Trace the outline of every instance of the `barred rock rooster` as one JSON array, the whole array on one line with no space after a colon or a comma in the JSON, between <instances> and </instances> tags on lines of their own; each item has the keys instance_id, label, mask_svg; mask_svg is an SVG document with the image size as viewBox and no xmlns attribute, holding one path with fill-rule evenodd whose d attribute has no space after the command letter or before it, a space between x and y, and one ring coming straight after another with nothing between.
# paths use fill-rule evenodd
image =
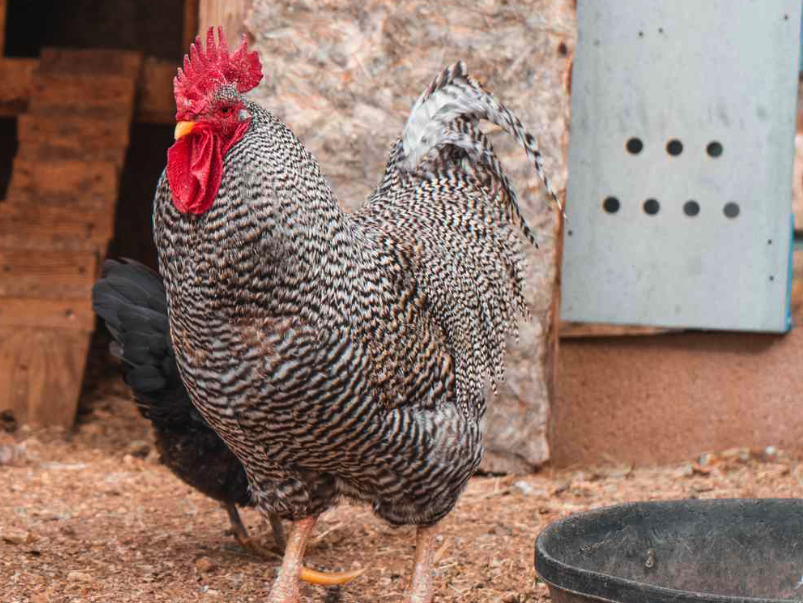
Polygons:
<instances>
[{"instance_id":1,"label":"barred rock rooster","mask_svg":"<svg viewBox=\"0 0 803 603\"><path fill-rule=\"evenodd\" d=\"M418 525L414 568L406 603L432 601L432 569L437 523L451 511L483 455L481 420L486 408L486 391L503 378L506 340L527 310L523 294L524 262L520 232L534 244L534 235L521 216L516 194L478 123L486 119L513 135L523 147L552 197L535 139L509 111L457 63L435 79L414 106L401 137L393 146L382 182L359 211L348 215L341 210L316 161L282 121L244 96L263 79L257 52L249 52L245 41L231 54L222 33L209 30L205 50L198 38L174 81L178 121L166 168L155 195L154 235L167 296L171 334L181 377L196 408L242 462L259 509L292 521L282 566L269 594L269 603L298 603L305 545L318 516L344 498L369 503L376 514L393 525Z\"/></svg>"},{"instance_id":2,"label":"barred rock rooster","mask_svg":"<svg viewBox=\"0 0 803 603\"><path fill-rule=\"evenodd\" d=\"M194 408L179 375L170 339L165 290L159 275L144 265L129 260L125 263L106 261L103 276L94 286L92 294L94 310L105 322L114 339L110 351L120 359L124 381L131 389L141 414L152 423L160 459L174 474L186 483L222 504L229 516L235 538L244 548L262 556L274 555L250 537L236 507L254 506L255 502L249 494L245 470L237 458ZM275 543L284 550L284 532L280 517L273 513L269 516Z\"/></svg>"}]
</instances>

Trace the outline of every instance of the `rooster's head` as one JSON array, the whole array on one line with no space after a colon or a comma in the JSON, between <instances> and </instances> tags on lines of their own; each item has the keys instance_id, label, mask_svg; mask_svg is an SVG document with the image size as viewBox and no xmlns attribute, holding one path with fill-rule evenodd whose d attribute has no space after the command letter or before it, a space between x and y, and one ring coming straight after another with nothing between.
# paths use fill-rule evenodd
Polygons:
<instances>
[{"instance_id":1,"label":"rooster's head","mask_svg":"<svg viewBox=\"0 0 803 603\"><path fill-rule=\"evenodd\" d=\"M191 46L189 56L184 57L184 66L174 79L174 94L177 107L175 137L176 141L168 152L167 176L176 208L183 213L203 214L210 208L216 196L222 178L224 154L244 135L250 124L251 116L241 95L257 86L262 78L262 68L256 51L249 52L245 36L235 52L230 55L222 28L218 27L219 44L215 44L214 27L208 30L205 52L199 36Z\"/></svg>"}]
</instances>

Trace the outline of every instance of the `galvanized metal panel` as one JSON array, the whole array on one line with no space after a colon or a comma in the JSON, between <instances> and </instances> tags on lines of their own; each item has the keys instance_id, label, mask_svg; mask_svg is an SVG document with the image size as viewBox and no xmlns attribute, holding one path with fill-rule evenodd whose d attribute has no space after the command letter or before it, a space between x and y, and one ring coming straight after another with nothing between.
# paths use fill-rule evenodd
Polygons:
<instances>
[{"instance_id":1,"label":"galvanized metal panel","mask_svg":"<svg viewBox=\"0 0 803 603\"><path fill-rule=\"evenodd\" d=\"M573 70L568 197L563 266L562 318L570 321L779 332L788 329L791 233L790 223L801 6L797 0L580 0L578 7L578 41ZM610 212L603 207L608 196L618 200L618 211ZM711 142L721 145L721 155L712 158L707 151ZM636 153L627 150L630 139L640 140L642 149ZM658 202L657 214L644 211L649 198ZM738 216L725 216L726 204L738 205Z\"/></svg>"}]
</instances>

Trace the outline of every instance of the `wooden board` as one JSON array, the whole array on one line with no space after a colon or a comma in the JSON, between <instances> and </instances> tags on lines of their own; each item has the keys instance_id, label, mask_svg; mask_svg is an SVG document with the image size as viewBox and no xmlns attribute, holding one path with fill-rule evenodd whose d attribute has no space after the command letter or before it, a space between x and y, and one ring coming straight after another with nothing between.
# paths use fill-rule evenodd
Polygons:
<instances>
[{"instance_id":1,"label":"wooden board","mask_svg":"<svg viewBox=\"0 0 803 603\"><path fill-rule=\"evenodd\" d=\"M23 328L15 326L0 326L0 411L11 411L18 421L35 426L58 426L69 428L74 422L90 340L90 333L86 332L49 329Z\"/></svg>"},{"instance_id":2,"label":"wooden board","mask_svg":"<svg viewBox=\"0 0 803 603\"><path fill-rule=\"evenodd\" d=\"M136 119L141 122L172 124L175 120L175 106L172 87L173 79L179 66L178 62L148 58L144 62L137 84ZM39 59L0 58L0 80L3 84L0 88L0 117L13 117L23 113L27 110L32 91L34 74L39 65ZM107 116L114 118L114 111L106 111ZM96 109L92 116L97 116L103 114Z\"/></svg>"},{"instance_id":3,"label":"wooden board","mask_svg":"<svg viewBox=\"0 0 803 603\"><path fill-rule=\"evenodd\" d=\"M114 226L113 219L113 208L105 212L92 208L82 211L78 208L67 206L49 206L42 203L31 205L6 202L0 205L0 231L4 233L14 233L36 238L82 238L105 244L113 235Z\"/></svg>"},{"instance_id":4,"label":"wooden board","mask_svg":"<svg viewBox=\"0 0 803 603\"><path fill-rule=\"evenodd\" d=\"M19 146L18 157L22 157L30 161L42 162L42 160L96 160L103 159L114 162L120 171L124 159L130 136L130 121L124 117L114 117L99 119L93 116L65 115L57 118L34 114L21 114L18 119L18 134Z\"/></svg>"},{"instance_id":5,"label":"wooden board","mask_svg":"<svg viewBox=\"0 0 803 603\"><path fill-rule=\"evenodd\" d=\"M239 42L241 36L245 31L244 22L255 1L252 0L199 0L199 32L203 37L210 26L222 26L231 48Z\"/></svg>"},{"instance_id":6,"label":"wooden board","mask_svg":"<svg viewBox=\"0 0 803 603\"><path fill-rule=\"evenodd\" d=\"M127 148L110 148L94 150L88 148L74 151L65 146L55 144L51 146L20 146L16 156L19 159L37 162L48 161L79 160L100 160L114 163L121 173L125 160Z\"/></svg>"},{"instance_id":7,"label":"wooden board","mask_svg":"<svg viewBox=\"0 0 803 603\"><path fill-rule=\"evenodd\" d=\"M0 99L0 117L13 117L26 110L31 92L34 72L38 65L38 59L4 58L0 58Z\"/></svg>"},{"instance_id":8,"label":"wooden board","mask_svg":"<svg viewBox=\"0 0 803 603\"><path fill-rule=\"evenodd\" d=\"M7 4L8 4L7 0L0 0L0 56L2 56L5 50L4 48L5 38L5 28L6 18Z\"/></svg>"},{"instance_id":9,"label":"wooden board","mask_svg":"<svg viewBox=\"0 0 803 603\"><path fill-rule=\"evenodd\" d=\"M61 112L72 115L81 114L96 116L130 116L133 110L136 80L126 76L108 75L99 75L88 73L79 74L55 72L46 76L38 76L34 78L28 110L31 113L56 113Z\"/></svg>"},{"instance_id":10,"label":"wooden board","mask_svg":"<svg viewBox=\"0 0 803 603\"><path fill-rule=\"evenodd\" d=\"M682 329L673 329L645 326L615 325L611 324L589 323L583 323L564 321L560 321L559 334L560 338L610 337L619 336L635 336L654 335L682 331Z\"/></svg>"},{"instance_id":11,"label":"wooden board","mask_svg":"<svg viewBox=\"0 0 803 603\"><path fill-rule=\"evenodd\" d=\"M0 238L0 250L38 252L78 252L97 253L100 257L105 257L108 241L81 236L77 237L72 235L56 236L47 233L38 234L35 229L25 228L11 231L4 229L0 220L0 230L2 234ZM0 209L5 204L0 203Z\"/></svg>"},{"instance_id":12,"label":"wooden board","mask_svg":"<svg viewBox=\"0 0 803 603\"><path fill-rule=\"evenodd\" d=\"M115 76L135 80L141 68L143 57L142 52L132 51L96 49L75 49L44 47L40 54L40 75L46 77L53 75L66 74L80 76Z\"/></svg>"},{"instance_id":13,"label":"wooden board","mask_svg":"<svg viewBox=\"0 0 803 603\"><path fill-rule=\"evenodd\" d=\"M184 0L184 4L183 42L182 48L187 51L194 40L198 32L199 18L199 0Z\"/></svg>"},{"instance_id":14,"label":"wooden board","mask_svg":"<svg viewBox=\"0 0 803 603\"><path fill-rule=\"evenodd\" d=\"M26 327L49 328L61 330L73 330L91 332L94 328L94 315L91 304L91 299L87 298L80 300L46 300L34 298L0 298L0 327Z\"/></svg>"},{"instance_id":15,"label":"wooden board","mask_svg":"<svg viewBox=\"0 0 803 603\"><path fill-rule=\"evenodd\" d=\"M8 202L14 202L18 200L35 201L34 205L39 205L49 197L57 199L72 199L71 206L91 205L96 206L96 200L105 200L111 208L115 205L118 195L118 166L112 161L86 161L72 160L50 161L38 161L34 159L17 157L14 162L12 176L7 195Z\"/></svg>"},{"instance_id":16,"label":"wooden board","mask_svg":"<svg viewBox=\"0 0 803 603\"><path fill-rule=\"evenodd\" d=\"M91 289L97 277L98 255L90 252L36 252L0 249L0 297L11 297L72 300L79 299L87 300L91 296Z\"/></svg>"},{"instance_id":17,"label":"wooden board","mask_svg":"<svg viewBox=\"0 0 803 603\"><path fill-rule=\"evenodd\" d=\"M113 233L115 204L119 193L119 178L129 138L130 123L142 60L141 53L99 51L44 50L37 71L30 73L28 113L19 119L19 147L6 200L0 204L0 410L10 410L19 421L34 425L60 425L68 428L74 421L91 334L96 324L91 305L91 289L98 273L98 257L103 257ZM0 92L0 107L21 105L19 90L5 106Z\"/></svg>"},{"instance_id":18,"label":"wooden board","mask_svg":"<svg viewBox=\"0 0 803 603\"><path fill-rule=\"evenodd\" d=\"M137 114L136 119L141 122L154 123L166 123L171 124L175 122L176 107L173 92L173 79L177 72L177 63L169 61L147 58L144 63L138 84Z\"/></svg>"}]
</instances>

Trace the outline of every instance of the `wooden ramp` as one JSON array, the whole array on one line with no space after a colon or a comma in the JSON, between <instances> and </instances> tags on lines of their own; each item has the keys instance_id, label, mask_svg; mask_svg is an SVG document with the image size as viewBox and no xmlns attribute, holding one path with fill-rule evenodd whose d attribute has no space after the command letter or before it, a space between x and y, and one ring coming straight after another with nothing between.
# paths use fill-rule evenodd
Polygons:
<instances>
[{"instance_id":1,"label":"wooden ramp","mask_svg":"<svg viewBox=\"0 0 803 603\"><path fill-rule=\"evenodd\" d=\"M18 420L32 425L69 427L74 421L89 344L95 321L91 306L91 290L114 230L114 214L133 112L142 58L140 53L123 51L44 49L33 77L27 113L19 115L18 130L19 145L7 197L0 205L0 411L10 410Z\"/></svg>"}]
</instances>

